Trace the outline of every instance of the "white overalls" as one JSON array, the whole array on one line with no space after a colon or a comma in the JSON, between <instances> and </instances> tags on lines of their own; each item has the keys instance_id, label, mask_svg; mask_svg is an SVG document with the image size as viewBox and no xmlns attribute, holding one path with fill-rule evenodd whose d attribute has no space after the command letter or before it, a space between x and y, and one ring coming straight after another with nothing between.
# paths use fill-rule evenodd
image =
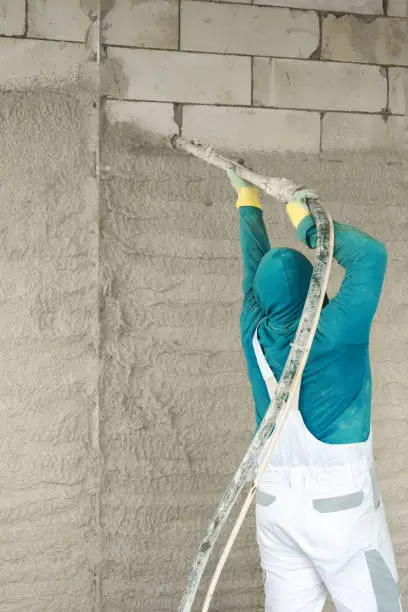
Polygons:
<instances>
[{"instance_id":1,"label":"white overalls","mask_svg":"<svg viewBox=\"0 0 408 612\"><path fill-rule=\"evenodd\" d=\"M367 442L351 444L328 444L320 441L311 434L305 425L298 407L299 392L261 480L256 501L257 538L264 578L265 612L322 612L329 591L338 612L401 612L397 572L383 507L374 477L371 432ZM264 356L255 331L253 344L259 367L272 398L277 384L275 377Z\"/></svg>"}]
</instances>

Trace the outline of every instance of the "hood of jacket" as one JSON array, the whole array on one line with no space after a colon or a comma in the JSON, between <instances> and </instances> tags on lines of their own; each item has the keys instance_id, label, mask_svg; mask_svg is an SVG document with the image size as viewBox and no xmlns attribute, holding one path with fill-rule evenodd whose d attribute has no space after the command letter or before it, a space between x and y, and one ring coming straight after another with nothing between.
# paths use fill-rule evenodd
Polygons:
<instances>
[{"instance_id":1,"label":"hood of jacket","mask_svg":"<svg viewBox=\"0 0 408 612\"><path fill-rule=\"evenodd\" d=\"M296 250L288 248L273 248L262 258L254 278L254 292L263 310L269 319L269 324L276 328L291 329L299 323L310 284L313 268L311 263L303 254Z\"/></svg>"}]
</instances>

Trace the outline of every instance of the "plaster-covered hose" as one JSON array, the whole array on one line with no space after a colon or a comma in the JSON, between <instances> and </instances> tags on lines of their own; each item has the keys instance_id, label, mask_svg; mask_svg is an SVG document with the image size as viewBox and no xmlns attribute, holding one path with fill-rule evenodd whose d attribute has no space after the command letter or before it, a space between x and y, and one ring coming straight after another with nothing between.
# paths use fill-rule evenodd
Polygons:
<instances>
[{"instance_id":1,"label":"plaster-covered hose","mask_svg":"<svg viewBox=\"0 0 408 612\"><path fill-rule=\"evenodd\" d=\"M229 484L210 524L191 568L179 612L190 612L206 565L219 534L247 480L250 470L254 467L269 436L268 449L218 564L204 603L203 612L207 611L219 576L236 536L259 486L263 474L291 407L291 401L300 383L317 326L329 278L334 242L333 224L329 213L317 199L307 200L310 211L316 223L317 241L314 266L308 293L294 341L273 398L263 419L237 471ZM234 167L238 175L284 204L289 201L300 188L285 178L266 178L220 155L210 147L196 144L175 135L170 142L174 148L181 149L203 160L224 170ZM273 436L269 434L274 427Z\"/></svg>"}]
</instances>

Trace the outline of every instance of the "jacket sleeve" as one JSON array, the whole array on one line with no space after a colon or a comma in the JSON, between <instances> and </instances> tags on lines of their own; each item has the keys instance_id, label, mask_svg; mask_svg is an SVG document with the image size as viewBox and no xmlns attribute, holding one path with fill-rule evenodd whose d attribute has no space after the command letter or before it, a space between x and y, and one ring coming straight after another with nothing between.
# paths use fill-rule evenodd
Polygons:
<instances>
[{"instance_id":1,"label":"jacket sleeve","mask_svg":"<svg viewBox=\"0 0 408 612\"><path fill-rule=\"evenodd\" d=\"M342 284L338 293L323 310L321 318L324 327L338 341L348 344L361 344L368 343L371 325L377 308L380 297L387 264L387 254L385 246L381 242L351 226L334 222L334 259L345 269L345 274ZM317 236L315 223L312 217L308 216L302 221L297 230L297 237L311 248L315 248Z\"/></svg>"},{"instance_id":2,"label":"jacket sleeve","mask_svg":"<svg viewBox=\"0 0 408 612\"><path fill-rule=\"evenodd\" d=\"M243 206L239 208L240 218L240 239L243 263L243 291L245 296L252 288L256 271L262 258L270 249L270 244L266 228L264 222L262 210L251 206Z\"/></svg>"}]
</instances>

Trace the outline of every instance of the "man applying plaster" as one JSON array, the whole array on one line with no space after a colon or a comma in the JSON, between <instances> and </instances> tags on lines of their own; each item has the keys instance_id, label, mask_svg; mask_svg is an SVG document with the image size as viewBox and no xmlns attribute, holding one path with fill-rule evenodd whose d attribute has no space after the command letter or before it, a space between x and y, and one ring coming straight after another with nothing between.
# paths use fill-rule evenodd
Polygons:
<instances>
[{"instance_id":1,"label":"man applying plaster","mask_svg":"<svg viewBox=\"0 0 408 612\"><path fill-rule=\"evenodd\" d=\"M339 293L330 301L326 298L298 394L261 481L256 504L257 538L264 578L266 612L321 612L329 591L338 612L401 612L396 566L383 507L374 477L371 430L371 378L369 358L369 333L382 288L387 258L385 247L378 241L353 227L335 222L334 258L346 271ZM234 170L229 170L229 178L238 195L237 205L240 216L240 237L244 267L243 290L244 296L241 317L241 338L254 398L257 427L266 412L290 351L300 319L311 279L312 267L308 259L299 252L288 248L271 248L264 222L258 190L238 177ZM296 200L287 204L286 210L300 240L312 249L316 246L316 227L307 205L308 192L298 192Z\"/></svg>"}]
</instances>

